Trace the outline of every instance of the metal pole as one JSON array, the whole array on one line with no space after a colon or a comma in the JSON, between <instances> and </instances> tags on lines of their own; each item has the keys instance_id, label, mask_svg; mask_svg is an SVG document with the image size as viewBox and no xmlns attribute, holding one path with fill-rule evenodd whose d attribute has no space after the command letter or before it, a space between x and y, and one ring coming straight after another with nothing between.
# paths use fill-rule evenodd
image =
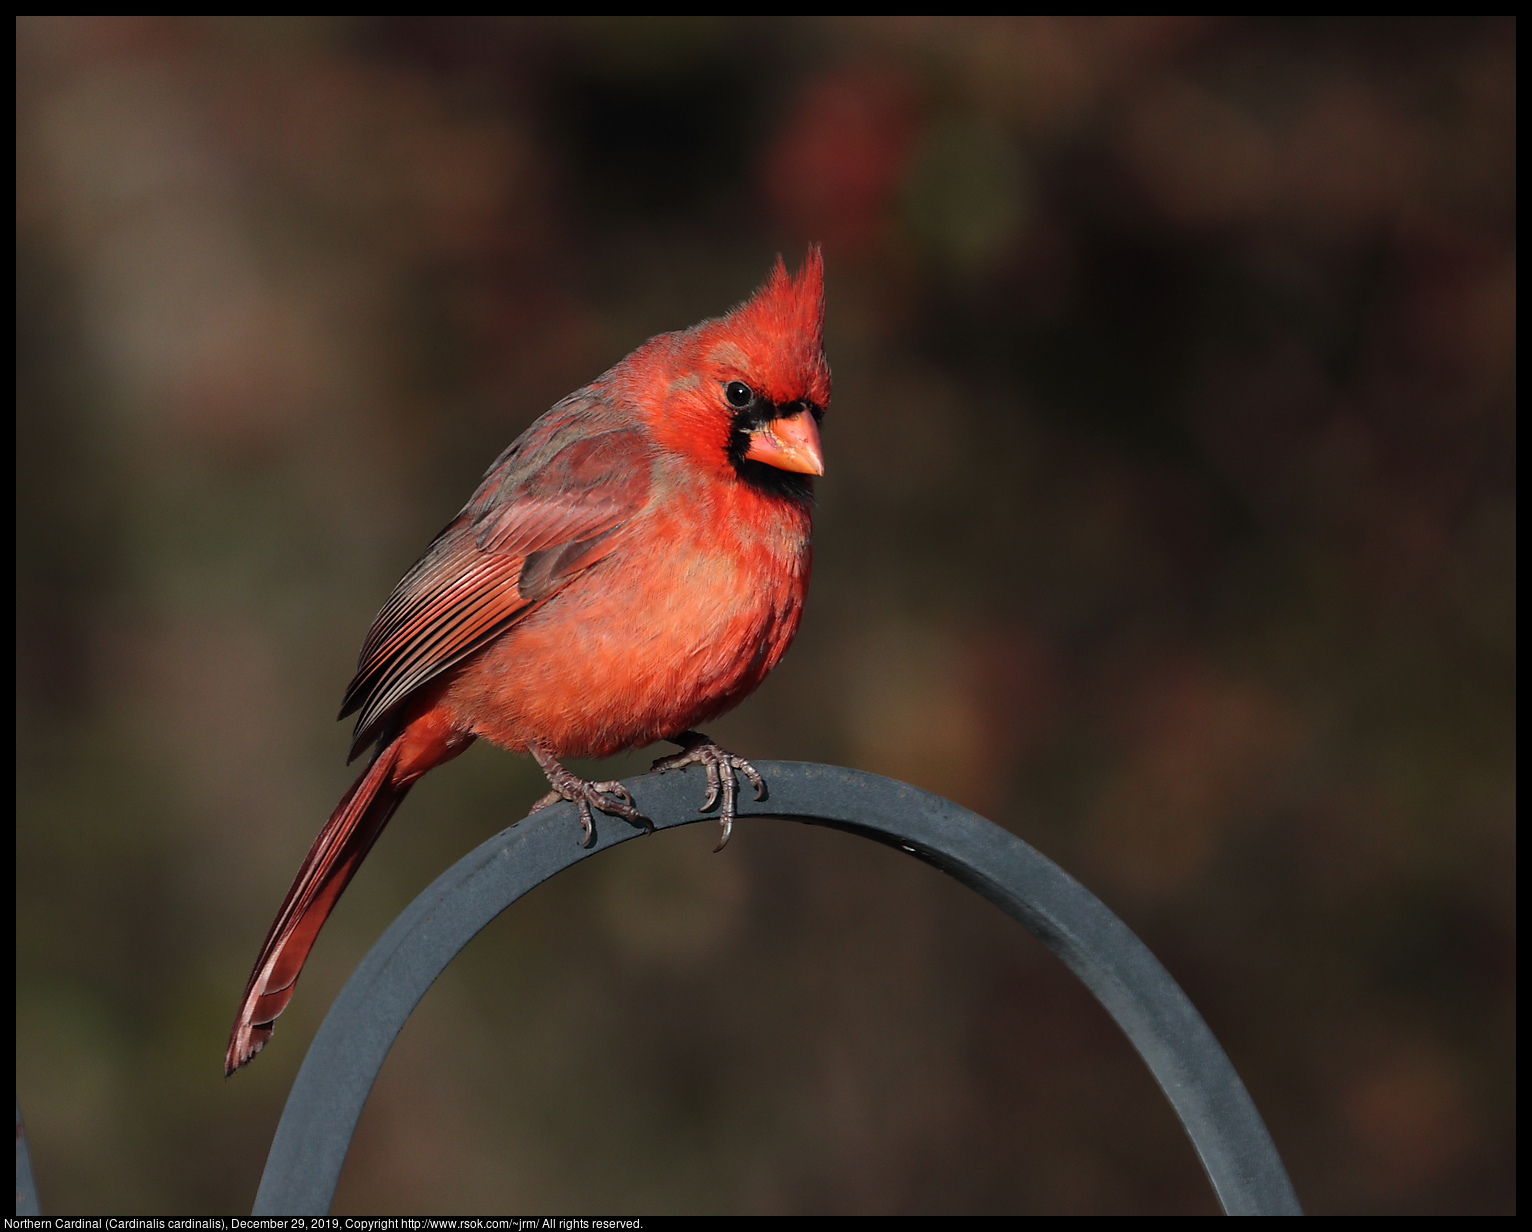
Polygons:
<instances>
[{"instance_id":1,"label":"metal pole","mask_svg":"<svg viewBox=\"0 0 1532 1232\"><path fill-rule=\"evenodd\" d=\"M1221 1047L1188 999L1152 953L1105 905L1058 866L1001 827L943 798L883 776L809 763L759 762L771 794L765 802L740 801L739 816L777 817L846 830L906 851L970 886L1026 926L1076 973L1122 1028L1171 1100L1227 1214L1302 1214L1298 1201L1262 1119ZM557 872L642 833L621 820L598 814L594 845L581 849L573 805L557 805L500 833L447 870L396 919L353 973L318 1031L295 1082L277 1130L254 1206L256 1215L326 1215L362 1106L395 1038L429 986L466 943L512 902ZM702 792L699 770L625 780L639 807L661 829L712 819L695 811Z\"/></svg>"},{"instance_id":2,"label":"metal pole","mask_svg":"<svg viewBox=\"0 0 1532 1232\"><path fill-rule=\"evenodd\" d=\"M30 1157L18 1102L16 1108L16 1147L17 1153L16 1216L41 1216L40 1208L30 1162Z\"/></svg>"}]
</instances>

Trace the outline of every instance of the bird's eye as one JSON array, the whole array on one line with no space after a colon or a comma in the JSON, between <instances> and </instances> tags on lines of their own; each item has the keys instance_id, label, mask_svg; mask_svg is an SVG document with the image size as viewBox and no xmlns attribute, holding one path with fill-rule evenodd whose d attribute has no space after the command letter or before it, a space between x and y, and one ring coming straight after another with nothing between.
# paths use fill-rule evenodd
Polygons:
<instances>
[{"instance_id":1,"label":"bird's eye","mask_svg":"<svg viewBox=\"0 0 1532 1232\"><path fill-rule=\"evenodd\" d=\"M750 387L742 382L737 380L728 382L725 388L725 396L732 407L741 408L746 407L754 399L754 394Z\"/></svg>"}]
</instances>

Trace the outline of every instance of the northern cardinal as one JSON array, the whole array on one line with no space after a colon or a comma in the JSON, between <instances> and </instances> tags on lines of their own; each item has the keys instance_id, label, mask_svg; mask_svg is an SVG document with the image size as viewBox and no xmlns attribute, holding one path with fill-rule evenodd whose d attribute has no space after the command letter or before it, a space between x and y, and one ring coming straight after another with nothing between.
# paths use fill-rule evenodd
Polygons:
<instances>
[{"instance_id":1,"label":"northern cardinal","mask_svg":"<svg viewBox=\"0 0 1532 1232\"><path fill-rule=\"evenodd\" d=\"M415 780L483 737L507 749L532 753L553 787L531 812L561 799L577 803L585 842L591 841L591 807L650 828L619 782L586 782L555 759L605 756L664 738L683 750L653 763L656 771L701 763L707 771L706 812L722 797L720 850L735 819L736 770L765 791L756 769L692 729L738 705L776 665L797 632L810 575L811 477L824 473L818 425L831 396L830 371L822 349L823 264L812 247L798 276L790 277L780 259L755 295L723 317L651 339L586 387L555 404L495 460L473 497L396 587L366 637L340 717L359 710L351 757L376 742L373 760L337 806L308 853L261 948L231 1034L224 1069L230 1075L265 1046L325 918Z\"/></svg>"}]
</instances>

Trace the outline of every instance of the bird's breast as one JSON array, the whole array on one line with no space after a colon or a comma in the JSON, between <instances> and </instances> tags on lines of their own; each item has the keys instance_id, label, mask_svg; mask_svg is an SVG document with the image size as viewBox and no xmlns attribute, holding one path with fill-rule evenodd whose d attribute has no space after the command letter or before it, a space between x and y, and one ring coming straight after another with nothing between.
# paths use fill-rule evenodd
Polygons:
<instances>
[{"instance_id":1,"label":"bird's breast","mask_svg":"<svg viewBox=\"0 0 1532 1232\"><path fill-rule=\"evenodd\" d=\"M447 696L464 726L500 745L519 750L535 739L559 756L600 756L662 739L714 718L742 700L772 670L796 634L810 575L809 518L806 508L720 508L717 501L696 500L652 508L623 529L620 545L458 670Z\"/></svg>"}]
</instances>

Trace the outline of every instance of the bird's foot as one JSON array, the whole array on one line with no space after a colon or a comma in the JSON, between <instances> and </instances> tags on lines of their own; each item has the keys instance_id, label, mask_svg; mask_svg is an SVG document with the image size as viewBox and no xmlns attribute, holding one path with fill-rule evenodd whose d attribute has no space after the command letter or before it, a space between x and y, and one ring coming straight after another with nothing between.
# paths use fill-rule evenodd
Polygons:
<instances>
[{"instance_id":1,"label":"bird's foot","mask_svg":"<svg viewBox=\"0 0 1532 1232\"><path fill-rule=\"evenodd\" d=\"M536 801L529 812L528 817L555 802L568 801L577 804L583 831L580 845L589 846L593 840L592 806L602 811L625 819L652 834L654 827L650 820L638 811L628 790L618 781L590 781L582 779L565 768L549 754L534 744L528 747L554 789Z\"/></svg>"},{"instance_id":2,"label":"bird's foot","mask_svg":"<svg viewBox=\"0 0 1532 1232\"><path fill-rule=\"evenodd\" d=\"M737 786L734 771L742 772L754 787L757 801L766 797L766 785L761 776L749 762L724 750L701 733L687 731L669 739L682 746L682 752L658 759L652 765L651 772L662 772L695 764L704 765L707 774L708 796L699 811L706 812L713 808L722 794L721 836L715 852L721 851L728 842L736 815L735 808Z\"/></svg>"}]
</instances>

